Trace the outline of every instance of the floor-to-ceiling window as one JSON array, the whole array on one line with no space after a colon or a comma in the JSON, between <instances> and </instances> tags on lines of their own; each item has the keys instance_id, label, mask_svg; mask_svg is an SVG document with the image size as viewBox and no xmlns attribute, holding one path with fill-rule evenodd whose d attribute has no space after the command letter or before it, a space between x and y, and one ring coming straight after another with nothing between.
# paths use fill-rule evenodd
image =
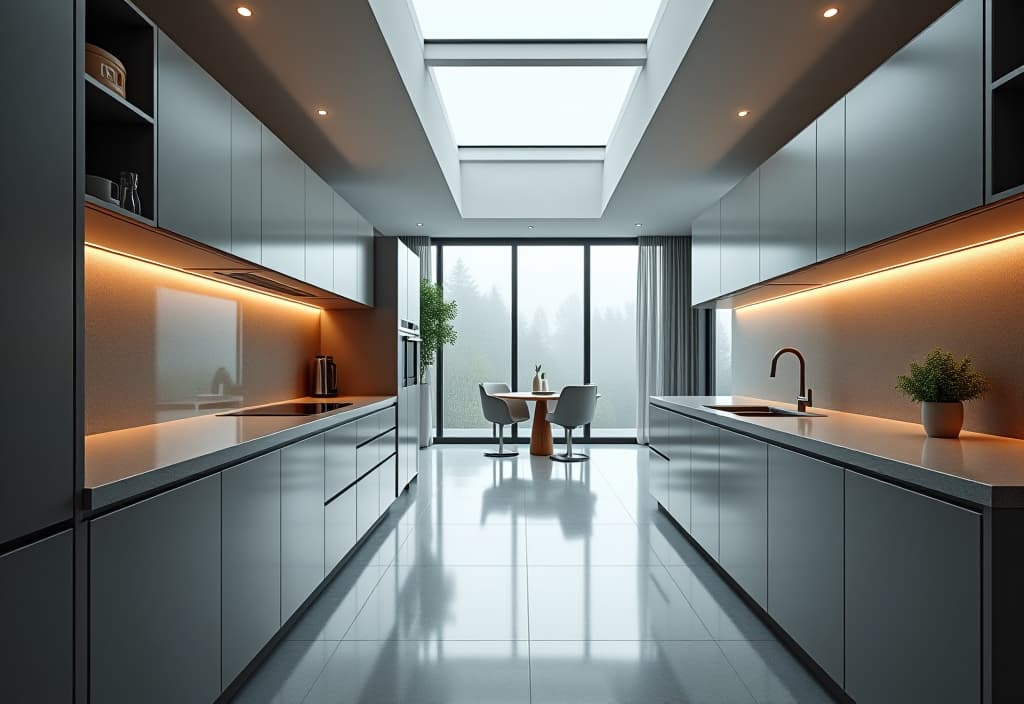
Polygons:
<instances>
[{"instance_id":1,"label":"floor-to-ceiling window","mask_svg":"<svg viewBox=\"0 0 1024 704\"><path fill-rule=\"evenodd\" d=\"M593 424L584 431L591 438L630 440L636 437L636 361L635 357L637 246L633 239L582 243L571 241L435 240L436 272L447 296L459 303L459 314L455 324L459 336L456 345L445 348L439 358L437 435L442 439L490 438L491 428L482 416L477 385L483 381L502 381L519 390L530 390L536 364L542 366L552 389L588 382L598 384L601 396ZM518 429L519 438L529 436L529 426Z\"/></svg>"},{"instance_id":2,"label":"floor-to-ceiling window","mask_svg":"<svg viewBox=\"0 0 1024 704\"><path fill-rule=\"evenodd\" d=\"M512 356L512 246L447 246L438 250L444 296L458 302L458 315L454 323L458 336L457 344L444 349L438 393L441 403L440 426L447 437L477 437L490 434L490 425L482 416L477 384L487 381L508 381Z\"/></svg>"}]
</instances>

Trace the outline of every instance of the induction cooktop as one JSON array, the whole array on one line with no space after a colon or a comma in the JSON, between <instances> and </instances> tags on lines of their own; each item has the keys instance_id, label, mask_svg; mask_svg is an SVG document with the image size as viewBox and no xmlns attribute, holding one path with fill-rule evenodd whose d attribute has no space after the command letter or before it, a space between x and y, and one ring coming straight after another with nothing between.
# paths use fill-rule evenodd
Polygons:
<instances>
[{"instance_id":1,"label":"induction cooktop","mask_svg":"<svg viewBox=\"0 0 1024 704\"><path fill-rule=\"evenodd\" d=\"M291 403L282 403L247 409L218 415L225 416L308 416L321 414L347 407L353 404L346 402L339 403L335 402L309 403L293 402Z\"/></svg>"}]
</instances>

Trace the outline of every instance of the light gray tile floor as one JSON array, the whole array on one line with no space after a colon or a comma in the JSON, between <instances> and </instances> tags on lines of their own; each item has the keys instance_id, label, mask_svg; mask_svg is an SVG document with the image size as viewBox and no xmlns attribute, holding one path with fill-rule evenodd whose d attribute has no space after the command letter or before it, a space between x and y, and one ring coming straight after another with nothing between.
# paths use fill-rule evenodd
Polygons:
<instances>
[{"instance_id":1,"label":"light gray tile floor","mask_svg":"<svg viewBox=\"0 0 1024 704\"><path fill-rule=\"evenodd\" d=\"M247 704L434 704L567 703L824 704L833 700L655 506L647 491L647 448L597 445L587 448L592 461L569 468L525 453L515 460L490 460L478 446L448 445L422 452L420 477L246 685L235 701Z\"/></svg>"}]
</instances>

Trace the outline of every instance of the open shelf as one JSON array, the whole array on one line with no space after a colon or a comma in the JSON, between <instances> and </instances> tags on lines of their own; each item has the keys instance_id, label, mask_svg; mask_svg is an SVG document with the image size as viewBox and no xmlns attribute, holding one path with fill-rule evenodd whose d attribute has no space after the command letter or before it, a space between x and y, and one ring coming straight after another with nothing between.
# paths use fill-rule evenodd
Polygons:
<instances>
[{"instance_id":1,"label":"open shelf","mask_svg":"<svg viewBox=\"0 0 1024 704\"><path fill-rule=\"evenodd\" d=\"M122 172L133 172L139 175L140 217L85 194L88 202L149 224L155 221L156 175L155 88L156 55L155 26L128 0L86 0L85 25L86 41L110 53L125 65L125 98L88 74L84 74L85 94L85 174L103 177L117 183Z\"/></svg>"},{"instance_id":2,"label":"open shelf","mask_svg":"<svg viewBox=\"0 0 1024 704\"><path fill-rule=\"evenodd\" d=\"M155 120L150 116L118 94L89 75L85 73L86 93L86 107L87 113L92 119L118 123L131 122L143 123L153 125Z\"/></svg>"},{"instance_id":3,"label":"open shelf","mask_svg":"<svg viewBox=\"0 0 1024 704\"><path fill-rule=\"evenodd\" d=\"M1012 79L1003 82L992 90L991 102L991 189L994 194L1012 190L1024 184L1024 112L1024 72L1020 72Z\"/></svg>"},{"instance_id":4,"label":"open shelf","mask_svg":"<svg viewBox=\"0 0 1024 704\"><path fill-rule=\"evenodd\" d=\"M155 226L155 222L152 220L131 212L115 204L106 202L101 199L89 194L85 194L85 202L97 208L101 208L109 211L121 217L131 219L145 225L151 226Z\"/></svg>"},{"instance_id":5,"label":"open shelf","mask_svg":"<svg viewBox=\"0 0 1024 704\"><path fill-rule=\"evenodd\" d=\"M991 15L989 19L991 26L991 77L994 82L1024 66L1024 44L1021 40L1021 33L1024 28L1024 4L1018 0L991 0Z\"/></svg>"}]
</instances>

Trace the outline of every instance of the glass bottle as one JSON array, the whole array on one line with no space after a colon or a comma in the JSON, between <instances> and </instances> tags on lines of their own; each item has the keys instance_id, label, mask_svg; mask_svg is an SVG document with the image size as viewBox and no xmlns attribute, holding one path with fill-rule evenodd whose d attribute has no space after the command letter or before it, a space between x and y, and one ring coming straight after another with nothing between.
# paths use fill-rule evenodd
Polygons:
<instances>
[{"instance_id":1,"label":"glass bottle","mask_svg":"<svg viewBox=\"0 0 1024 704\"><path fill-rule=\"evenodd\" d=\"M137 215L141 215L141 203L138 192L138 174L135 172L121 171L120 176L119 192L120 200L120 206L124 209Z\"/></svg>"}]
</instances>

